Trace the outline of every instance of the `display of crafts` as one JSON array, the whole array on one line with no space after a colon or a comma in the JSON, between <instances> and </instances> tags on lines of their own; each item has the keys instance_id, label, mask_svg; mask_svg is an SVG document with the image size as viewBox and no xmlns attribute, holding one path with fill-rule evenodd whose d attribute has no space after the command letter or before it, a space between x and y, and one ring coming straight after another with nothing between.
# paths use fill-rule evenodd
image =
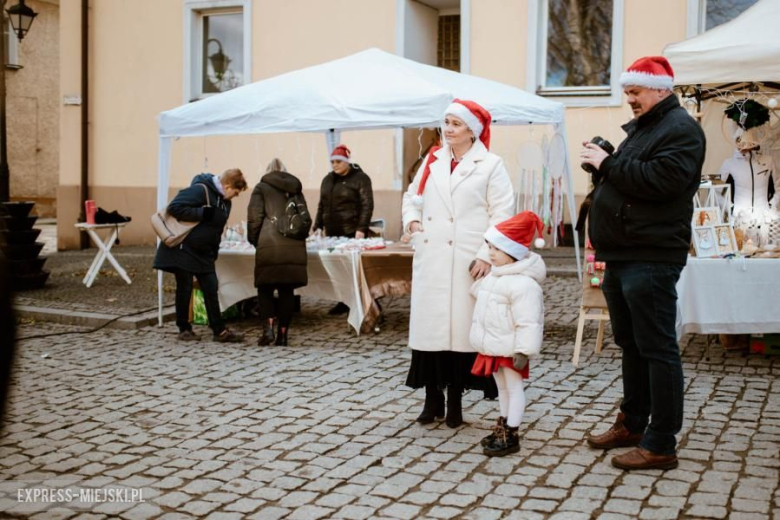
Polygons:
<instances>
[{"instance_id":1,"label":"display of crafts","mask_svg":"<svg viewBox=\"0 0 780 520\"><path fill-rule=\"evenodd\" d=\"M360 239L344 237L337 237L323 236L318 233L316 233L306 239L306 246L308 251L320 251L324 250L333 251L360 251L382 249L386 247L386 242L381 238L366 238ZM242 225L230 226L226 228L219 249L223 251L252 252L256 249L247 241L245 230L247 229L245 221Z\"/></svg>"},{"instance_id":2,"label":"display of crafts","mask_svg":"<svg viewBox=\"0 0 780 520\"><path fill-rule=\"evenodd\" d=\"M227 251L254 251L255 248L247 241L245 232L246 228L246 222L243 222L242 225L231 226L227 227L220 244L220 250Z\"/></svg>"},{"instance_id":3,"label":"display of crafts","mask_svg":"<svg viewBox=\"0 0 780 520\"><path fill-rule=\"evenodd\" d=\"M701 258L723 257L737 254L740 250L734 232L733 223L725 221L720 207L699 207L694 210L693 221L693 241L695 256Z\"/></svg>"},{"instance_id":4,"label":"display of crafts","mask_svg":"<svg viewBox=\"0 0 780 520\"><path fill-rule=\"evenodd\" d=\"M541 217L547 231L551 236L553 246L557 246L559 235L556 229L562 229L564 206L564 180L566 168L566 147L563 134L559 130L549 138L545 134L540 141L530 140L522 144L516 154L516 162L518 173L513 176L518 211L530 210Z\"/></svg>"},{"instance_id":5,"label":"display of crafts","mask_svg":"<svg viewBox=\"0 0 780 520\"><path fill-rule=\"evenodd\" d=\"M360 239L356 238L324 236L316 234L309 237L306 242L307 251L320 251L324 250L333 251L358 251L382 249L387 246L383 238L364 238Z\"/></svg>"},{"instance_id":6,"label":"display of crafts","mask_svg":"<svg viewBox=\"0 0 780 520\"><path fill-rule=\"evenodd\" d=\"M764 258L780 257L777 244L780 244L780 213L777 209L780 180L771 152L771 130L769 109L757 101L750 99L741 99L730 104L724 112L724 136L727 142L734 145L734 154L723 162L716 177L733 188L733 197L726 196L726 201L731 200L721 212L712 207L699 207L694 215L694 244L697 256L722 256L738 252L743 255ZM717 206L711 196L705 206ZM732 230L726 229L727 221Z\"/></svg>"},{"instance_id":7,"label":"display of crafts","mask_svg":"<svg viewBox=\"0 0 780 520\"><path fill-rule=\"evenodd\" d=\"M590 286L594 288L600 288L603 282L603 279L606 268L606 263L604 262L595 261L595 255L591 254L587 256L586 271L589 281Z\"/></svg>"}]
</instances>

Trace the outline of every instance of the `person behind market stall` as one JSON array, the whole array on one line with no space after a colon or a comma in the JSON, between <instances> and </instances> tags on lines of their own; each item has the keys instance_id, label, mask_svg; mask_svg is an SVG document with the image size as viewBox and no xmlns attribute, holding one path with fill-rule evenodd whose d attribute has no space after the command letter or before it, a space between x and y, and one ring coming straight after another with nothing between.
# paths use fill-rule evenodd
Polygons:
<instances>
[{"instance_id":1,"label":"person behind market stall","mask_svg":"<svg viewBox=\"0 0 780 520\"><path fill-rule=\"evenodd\" d=\"M666 58L653 56L639 59L619 78L635 118L622 127L628 135L613 156L593 143L583 143L582 160L597 170L593 177L594 189L589 221L589 233L598 260L607 262L602 288L608 308L615 342L622 350L623 399L614 425L605 433L587 435L587 442L592 447L606 450L619 447L637 447L612 459L612 465L622 469L670 469L678 466L675 436L683 425L684 377L676 331L677 299L676 284L686 263L692 235L693 197L699 188L706 143L702 129L680 104L673 92L673 71Z\"/></svg>"},{"instance_id":2,"label":"person behind market stall","mask_svg":"<svg viewBox=\"0 0 780 520\"><path fill-rule=\"evenodd\" d=\"M356 164L351 162L351 151L341 143L333 151L330 158L332 169L322 181L317 214L314 222L313 231L323 230L327 236L340 236L352 238L364 238L368 236L374 205L371 178ZM350 309L342 302L340 302L328 312L333 315L346 313Z\"/></svg>"},{"instance_id":3,"label":"person behind market stall","mask_svg":"<svg viewBox=\"0 0 780 520\"><path fill-rule=\"evenodd\" d=\"M511 181L501 158L489 151L491 117L488 111L473 101L455 100L442 115L444 146L432 149L404 196L402 210L404 231L411 236L414 249L409 341L412 354L406 385L412 388L425 388L425 403L417 421L425 425L445 415L444 388L446 392L446 424L453 429L463 423L461 400L464 389L490 390L493 395L497 393L493 378L476 377L470 373L477 354L468 339L475 302L470 290L473 281L486 275L490 270L488 246L482 238L488 228L511 217L514 212L514 195Z\"/></svg>"},{"instance_id":4,"label":"person behind market stall","mask_svg":"<svg viewBox=\"0 0 780 520\"><path fill-rule=\"evenodd\" d=\"M269 164L264 175L253 190L248 207L248 241L256 247L255 266L255 285L258 291L259 317L264 331L257 342L259 346L274 345L287 346L288 334L294 308L294 289L307 285L307 257L305 236L311 221L306 222L303 239L283 235L274 224L284 215L287 205L291 200L290 196L298 196L305 206L300 179L289 173L281 161L275 158ZM275 309L274 296L275 291L279 294L278 309ZM275 316L278 328L274 338L274 326Z\"/></svg>"},{"instance_id":5,"label":"person behind market stall","mask_svg":"<svg viewBox=\"0 0 780 520\"><path fill-rule=\"evenodd\" d=\"M176 323L179 330L178 339L182 341L196 341L200 339L193 331L188 317L193 286L193 276L197 279L203 294L207 314L214 341L221 342L243 342L243 336L227 328L221 314L218 298L218 282L215 267L223 231L231 211L231 200L248 188L241 169L227 169L219 176L208 173L195 175L189 187L181 190L169 204L167 210L170 215L183 222L198 222L180 245L170 248L161 242L158 247L153 268L175 274L176 283Z\"/></svg>"}]
</instances>

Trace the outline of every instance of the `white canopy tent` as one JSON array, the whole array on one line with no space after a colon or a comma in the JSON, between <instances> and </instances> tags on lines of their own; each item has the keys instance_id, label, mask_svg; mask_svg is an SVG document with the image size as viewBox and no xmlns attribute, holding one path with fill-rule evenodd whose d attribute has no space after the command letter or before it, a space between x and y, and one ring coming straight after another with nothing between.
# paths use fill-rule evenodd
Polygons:
<instances>
[{"instance_id":1,"label":"white canopy tent","mask_svg":"<svg viewBox=\"0 0 780 520\"><path fill-rule=\"evenodd\" d=\"M754 82L780 82L780 38L777 33L780 26L780 0L759 0L756 4L731 21L710 30L700 35L668 46L664 49L663 54L670 62L675 73L675 85L703 85Z\"/></svg>"},{"instance_id":2,"label":"white canopy tent","mask_svg":"<svg viewBox=\"0 0 780 520\"><path fill-rule=\"evenodd\" d=\"M736 100L750 97L766 105L773 98L777 101L780 84L780 38L776 35L780 24L780 0L760 0L733 20L692 38L669 45L664 49L663 54L670 62L675 73L675 84L685 98L698 104L698 114L708 139L707 151L703 173L715 174L722 163L734 153L734 142L729 137L737 127L724 119L723 110ZM780 160L780 120L777 109L771 109L769 138L763 145L774 157L776 161Z\"/></svg>"},{"instance_id":3,"label":"white canopy tent","mask_svg":"<svg viewBox=\"0 0 780 520\"><path fill-rule=\"evenodd\" d=\"M288 73L254 83L161 113L158 117L159 131L158 184L157 207L163 209L167 204L172 140L179 137L286 132L321 132L325 134L330 152L337 142L339 131L348 130L439 126L445 108L456 98L475 100L487 108L497 125L551 125L566 140L563 105L500 83L423 64L376 49L369 49L350 56ZM571 221L576 222L572 178L567 149L564 145L565 163L564 182ZM578 269L581 265L577 233L574 237ZM160 275L160 309L162 309L161 274ZM349 77L351 81L343 82L342 77Z\"/></svg>"}]
</instances>

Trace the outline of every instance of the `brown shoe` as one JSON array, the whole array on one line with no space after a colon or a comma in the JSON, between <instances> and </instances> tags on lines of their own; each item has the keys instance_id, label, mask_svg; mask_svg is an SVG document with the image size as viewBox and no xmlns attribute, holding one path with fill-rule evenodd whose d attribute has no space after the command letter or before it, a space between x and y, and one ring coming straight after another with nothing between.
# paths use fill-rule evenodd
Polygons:
<instances>
[{"instance_id":1,"label":"brown shoe","mask_svg":"<svg viewBox=\"0 0 780 520\"><path fill-rule=\"evenodd\" d=\"M678 460L676 454L668 455L661 455L655 454L643 448L637 448L624 454L613 457L611 462L614 467L626 470L645 469L661 469L665 470L678 468Z\"/></svg>"},{"instance_id":2,"label":"brown shoe","mask_svg":"<svg viewBox=\"0 0 780 520\"><path fill-rule=\"evenodd\" d=\"M619 447L626 447L637 446L640 442L642 438L642 433L632 433L624 426L625 416L623 413L619 413L614 425L605 433L598 435L594 435L588 434L586 438L587 442L591 447L601 449L611 449Z\"/></svg>"},{"instance_id":3,"label":"brown shoe","mask_svg":"<svg viewBox=\"0 0 780 520\"><path fill-rule=\"evenodd\" d=\"M186 330L181 332L180 332L177 337L179 341L197 341L201 338L199 336L195 334L192 330Z\"/></svg>"},{"instance_id":4,"label":"brown shoe","mask_svg":"<svg viewBox=\"0 0 780 520\"><path fill-rule=\"evenodd\" d=\"M239 333L234 332L229 329L225 329L218 335L213 335L213 340L217 342L226 343L239 343L243 341L243 335Z\"/></svg>"}]
</instances>

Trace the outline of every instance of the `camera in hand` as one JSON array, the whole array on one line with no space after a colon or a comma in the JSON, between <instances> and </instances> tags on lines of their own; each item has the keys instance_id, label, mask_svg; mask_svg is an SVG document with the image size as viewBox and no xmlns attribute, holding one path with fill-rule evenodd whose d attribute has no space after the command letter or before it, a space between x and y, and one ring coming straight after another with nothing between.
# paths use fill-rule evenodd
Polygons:
<instances>
[{"instance_id":1,"label":"camera in hand","mask_svg":"<svg viewBox=\"0 0 780 520\"><path fill-rule=\"evenodd\" d=\"M608 141L599 136L596 136L589 142L603 149L608 155L612 155L615 150L613 145ZM581 167L586 171L592 174L597 173L596 169L591 165L586 163L581 163Z\"/></svg>"}]
</instances>

